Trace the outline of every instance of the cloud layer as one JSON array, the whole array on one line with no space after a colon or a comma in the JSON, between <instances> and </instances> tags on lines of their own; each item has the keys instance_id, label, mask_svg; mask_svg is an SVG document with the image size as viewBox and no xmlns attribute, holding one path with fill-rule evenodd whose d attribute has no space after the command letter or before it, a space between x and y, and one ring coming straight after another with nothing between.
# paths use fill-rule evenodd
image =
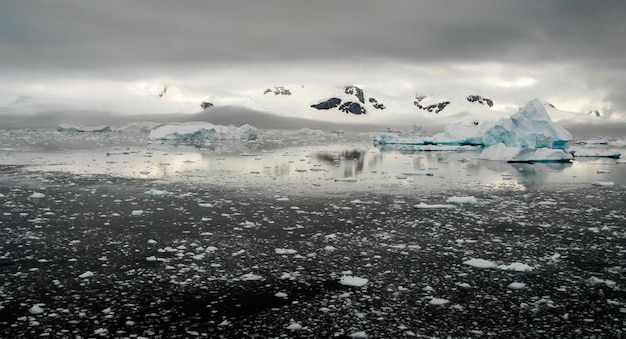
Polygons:
<instances>
[{"instance_id":1,"label":"cloud layer","mask_svg":"<svg viewBox=\"0 0 626 339\"><path fill-rule=\"evenodd\" d=\"M390 1L351 0L345 1L241 1L105 1L95 2L61 0L53 2L19 1L4 3L0 15L0 85L6 89L0 96L0 106L7 110L25 103L23 97L33 98L27 103L39 109L62 109L66 107L108 110L130 113L193 111L191 103L210 95L238 95L270 85L305 83L332 85L355 83L381 88L427 87L442 91L469 88L497 97L500 102L518 105L536 95L555 102L558 106L573 110L600 109L618 119L626 119L626 100L623 90L626 84L626 2L617 0L594 2L574 0L546 1L445 0L435 1L394 0ZM154 108L138 99L149 95L167 81L179 95L178 105Z\"/></svg>"}]
</instances>

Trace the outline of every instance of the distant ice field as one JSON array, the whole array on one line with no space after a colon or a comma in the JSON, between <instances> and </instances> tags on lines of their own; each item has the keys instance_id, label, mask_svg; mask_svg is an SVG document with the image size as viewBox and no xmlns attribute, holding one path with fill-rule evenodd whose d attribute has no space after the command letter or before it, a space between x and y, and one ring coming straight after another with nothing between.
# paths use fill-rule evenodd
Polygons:
<instances>
[{"instance_id":1,"label":"distant ice field","mask_svg":"<svg viewBox=\"0 0 626 339\"><path fill-rule=\"evenodd\" d=\"M427 148L414 146L390 145L375 147L372 142L374 134L362 133L336 133L306 130L298 131L265 131L261 141L239 141L225 140L197 147L160 142L149 142L144 133L62 133L39 130L20 130L16 131L0 131L0 165L21 165L26 171L41 172L60 172L84 175L104 175L131 179L170 182L190 182L200 185L216 185L239 189L253 189L307 195L348 194L352 192L388 193L441 192L457 189L472 190L511 189L522 190L555 187L582 187L607 184L626 185L626 165L619 159L593 157L577 158L571 163L545 163L527 164L477 160L478 149L470 147ZM626 152L626 148L620 143L613 145L587 145L584 150Z\"/></svg>"}]
</instances>

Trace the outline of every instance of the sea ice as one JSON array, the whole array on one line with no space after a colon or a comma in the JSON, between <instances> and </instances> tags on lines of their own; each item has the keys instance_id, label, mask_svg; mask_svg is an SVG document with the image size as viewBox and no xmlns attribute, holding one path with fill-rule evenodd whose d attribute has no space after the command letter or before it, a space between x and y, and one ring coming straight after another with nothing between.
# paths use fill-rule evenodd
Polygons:
<instances>
[{"instance_id":1,"label":"sea ice","mask_svg":"<svg viewBox=\"0 0 626 339\"><path fill-rule=\"evenodd\" d=\"M507 288L516 290L525 289L527 286L527 284L518 282L514 282L507 285Z\"/></svg>"},{"instance_id":2,"label":"sea ice","mask_svg":"<svg viewBox=\"0 0 626 339\"><path fill-rule=\"evenodd\" d=\"M449 300L440 298L432 298L429 302L430 305L444 305L449 303Z\"/></svg>"},{"instance_id":3,"label":"sea ice","mask_svg":"<svg viewBox=\"0 0 626 339\"><path fill-rule=\"evenodd\" d=\"M28 309L28 312L33 315L38 315L44 313L44 309L39 305L41 304L38 304L34 305Z\"/></svg>"},{"instance_id":4,"label":"sea ice","mask_svg":"<svg viewBox=\"0 0 626 339\"><path fill-rule=\"evenodd\" d=\"M505 271L524 272L529 272L534 270L534 268L533 267L523 263L515 262L508 265L499 265L498 264L497 269Z\"/></svg>"},{"instance_id":5,"label":"sea ice","mask_svg":"<svg viewBox=\"0 0 626 339\"><path fill-rule=\"evenodd\" d=\"M32 193L29 197L29 198L36 199L44 198L46 195L42 193L38 192L36 192Z\"/></svg>"},{"instance_id":6,"label":"sea ice","mask_svg":"<svg viewBox=\"0 0 626 339\"><path fill-rule=\"evenodd\" d=\"M619 159L622 153L610 150L601 150L590 148L578 148L570 150L570 153L575 157L601 157L612 158Z\"/></svg>"},{"instance_id":7,"label":"sea ice","mask_svg":"<svg viewBox=\"0 0 626 339\"><path fill-rule=\"evenodd\" d=\"M448 198L446 202L450 204L476 204L478 203L477 199L473 196L469 196L461 197L453 196L449 198Z\"/></svg>"},{"instance_id":8,"label":"sea ice","mask_svg":"<svg viewBox=\"0 0 626 339\"><path fill-rule=\"evenodd\" d=\"M365 286L368 282L369 280L365 278L358 277L354 276L344 275L340 278L339 284L347 286L360 287Z\"/></svg>"},{"instance_id":9,"label":"sea ice","mask_svg":"<svg viewBox=\"0 0 626 339\"><path fill-rule=\"evenodd\" d=\"M447 204L427 204L423 202L419 203L421 204L414 205L414 208L419 209L444 209L455 208L456 206L457 205Z\"/></svg>"},{"instance_id":10,"label":"sea ice","mask_svg":"<svg viewBox=\"0 0 626 339\"><path fill-rule=\"evenodd\" d=\"M92 271L87 271L77 277L83 279L84 279L92 277L95 275Z\"/></svg>"},{"instance_id":11,"label":"sea ice","mask_svg":"<svg viewBox=\"0 0 626 339\"><path fill-rule=\"evenodd\" d=\"M462 263L476 268L496 268L498 265L493 262L484 259L474 258L473 259L467 260Z\"/></svg>"}]
</instances>

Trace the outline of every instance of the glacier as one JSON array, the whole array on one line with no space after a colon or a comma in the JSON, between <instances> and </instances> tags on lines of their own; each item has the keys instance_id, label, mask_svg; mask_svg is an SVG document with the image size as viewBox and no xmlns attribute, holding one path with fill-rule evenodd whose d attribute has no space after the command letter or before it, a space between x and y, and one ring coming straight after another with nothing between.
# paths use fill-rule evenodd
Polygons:
<instances>
[{"instance_id":1,"label":"glacier","mask_svg":"<svg viewBox=\"0 0 626 339\"><path fill-rule=\"evenodd\" d=\"M424 145L476 145L489 146L501 143L508 147L565 149L569 141L573 139L572 134L564 128L558 125L552 121L543 103L538 99L533 99L511 116L497 121L467 121L448 125L443 132L430 136L423 136L401 137L390 134L381 135L375 139L375 143L380 145L389 144Z\"/></svg>"}]
</instances>

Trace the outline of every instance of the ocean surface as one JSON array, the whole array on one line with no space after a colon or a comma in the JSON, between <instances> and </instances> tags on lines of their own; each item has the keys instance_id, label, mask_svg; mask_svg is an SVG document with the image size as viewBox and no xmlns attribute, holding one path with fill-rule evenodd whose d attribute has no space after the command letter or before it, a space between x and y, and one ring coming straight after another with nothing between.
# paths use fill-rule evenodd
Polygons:
<instances>
[{"instance_id":1,"label":"ocean surface","mask_svg":"<svg viewBox=\"0 0 626 339\"><path fill-rule=\"evenodd\" d=\"M294 131L264 131L256 141L224 141L196 146L149 141L146 133L63 133L46 130L0 130L0 308L0 337L309 337L619 337L625 335L626 293L626 164L614 158L577 158L571 163L516 164L476 160L477 149L418 151L405 147L374 147L374 133L325 132L305 129ZM574 146L625 153L623 138L605 144L582 144Z\"/></svg>"}]
</instances>

